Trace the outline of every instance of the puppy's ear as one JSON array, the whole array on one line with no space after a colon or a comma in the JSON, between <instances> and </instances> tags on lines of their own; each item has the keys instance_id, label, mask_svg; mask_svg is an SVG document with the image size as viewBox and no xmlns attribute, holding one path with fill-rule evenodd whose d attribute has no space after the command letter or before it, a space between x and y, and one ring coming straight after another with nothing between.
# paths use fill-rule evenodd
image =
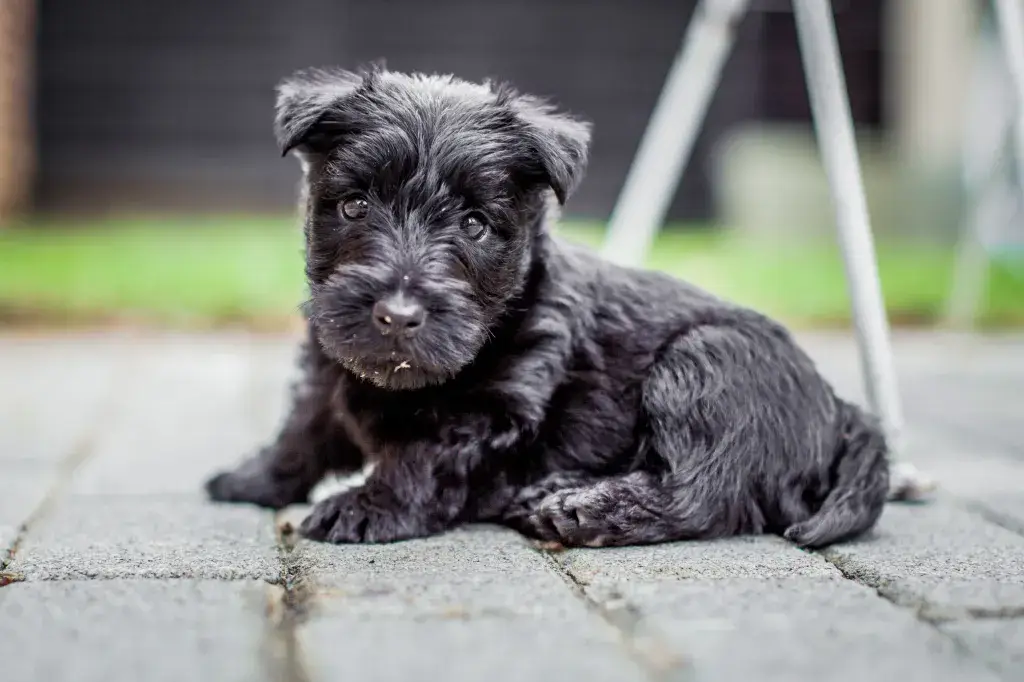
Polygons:
<instances>
[{"instance_id":1,"label":"puppy's ear","mask_svg":"<svg viewBox=\"0 0 1024 682\"><path fill-rule=\"evenodd\" d=\"M275 134L282 156L295 149L306 152L319 151L332 135L342 133L343 123L337 116L344 104L364 82L364 75L342 70L309 69L298 72L282 81L276 88Z\"/></svg>"},{"instance_id":2,"label":"puppy's ear","mask_svg":"<svg viewBox=\"0 0 1024 682\"><path fill-rule=\"evenodd\" d=\"M529 95L513 95L506 100L521 121L526 124L531 152L539 162L546 182L553 190L560 204L564 205L581 180L586 168L590 138L590 124L559 112L551 105L543 100Z\"/></svg>"}]
</instances>

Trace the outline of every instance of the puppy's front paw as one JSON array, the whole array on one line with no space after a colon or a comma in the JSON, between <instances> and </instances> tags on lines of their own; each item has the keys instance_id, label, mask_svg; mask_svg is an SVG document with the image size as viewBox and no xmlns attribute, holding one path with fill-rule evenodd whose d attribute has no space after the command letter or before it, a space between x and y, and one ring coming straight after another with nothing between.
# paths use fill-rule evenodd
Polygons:
<instances>
[{"instance_id":1,"label":"puppy's front paw","mask_svg":"<svg viewBox=\"0 0 1024 682\"><path fill-rule=\"evenodd\" d=\"M277 509L287 506L288 502L284 501L279 491L260 478L249 476L242 472L236 471L231 471L218 474L208 480L205 485L205 489L211 500L222 502L250 503L269 508Z\"/></svg>"},{"instance_id":2,"label":"puppy's front paw","mask_svg":"<svg viewBox=\"0 0 1024 682\"><path fill-rule=\"evenodd\" d=\"M274 509L280 509L294 503L305 502L305 491L292 480L274 480L253 459L234 470L217 474L206 482L205 489L211 500L223 502L249 503Z\"/></svg>"},{"instance_id":3,"label":"puppy's front paw","mask_svg":"<svg viewBox=\"0 0 1024 682\"><path fill-rule=\"evenodd\" d=\"M385 505L381 505L362 489L354 489L335 495L315 505L309 516L301 523L299 531L306 538L335 544L354 543L386 543L426 535L426 531L407 513L400 509Z\"/></svg>"}]
</instances>

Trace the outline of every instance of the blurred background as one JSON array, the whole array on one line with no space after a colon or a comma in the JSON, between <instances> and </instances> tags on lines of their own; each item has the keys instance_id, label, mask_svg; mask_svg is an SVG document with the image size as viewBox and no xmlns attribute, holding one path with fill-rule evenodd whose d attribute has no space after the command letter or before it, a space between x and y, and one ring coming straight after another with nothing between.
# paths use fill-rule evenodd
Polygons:
<instances>
[{"instance_id":1,"label":"blurred background","mask_svg":"<svg viewBox=\"0 0 1024 682\"><path fill-rule=\"evenodd\" d=\"M392 69L452 73L473 81L493 76L551 100L596 125L589 174L566 208L561 231L568 238L597 245L697 0L376 0L184 0L161 4L104 0L0 0L0 326L19 327L126 324L208 328L228 325L273 330L292 327L303 292L301 241L295 216L298 164L277 154L271 129L274 83L292 71L307 66L355 66L383 58ZM1024 231L1017 192L996 191L1016 184L1010 139L1000 135L1014 115L1000 47L987 2L968 0L834 0L833 4L876 239L887 308L894 325L1000 328L1024 324ZM689 165L648 263L803 327L848 326L849 308L829 193L815 144L792 14L787 0L757 0L737 30L737 42Z\"/></svg>"}]
</instances>

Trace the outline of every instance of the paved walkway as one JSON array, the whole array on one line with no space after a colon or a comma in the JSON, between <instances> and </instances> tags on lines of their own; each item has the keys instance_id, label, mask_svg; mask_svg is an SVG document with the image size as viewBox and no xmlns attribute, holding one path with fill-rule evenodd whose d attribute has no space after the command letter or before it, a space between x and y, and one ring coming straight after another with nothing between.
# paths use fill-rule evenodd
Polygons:
<instances>
[{"instance_id":1,"label":"paved walkway","mask_svg":"<svg viewBox=\"0 0 1024 682\"><path fill-rule=\"evenodd\" d=\"M871 539L808 554L773 538L548 553L501 529L477 527L430 539L385 546L332 547L298 542L278 531L272 514L251 508L209 505L199 493L202 480L270 436L283 409L293 352L292 339L231 335L203 336L119 334L51 337L0 336L0 557L5 557L0 590L0 679L12 682L51 682L409 680L730 680L971 681L1024 678L1024 336L983 340L913 335L896 338L914 459L943 482L943 495L932 504L891 506ZM858 397L854 347L844 336L806 336L806 344L843 393Z\"/></svg>"}]
</instances>

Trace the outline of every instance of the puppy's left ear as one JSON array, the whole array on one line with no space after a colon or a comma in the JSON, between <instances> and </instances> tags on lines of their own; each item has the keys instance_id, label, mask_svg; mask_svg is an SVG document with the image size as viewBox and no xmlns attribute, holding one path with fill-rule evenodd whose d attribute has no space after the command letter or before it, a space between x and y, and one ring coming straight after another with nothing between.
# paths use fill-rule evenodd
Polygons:
<instances>
[{"instance_id":1,"label":"puppy's left ear","mask_svg":"<svg viewBox=\"0 0 1024 682\"><path fill-rule=\"evenodd\" d=\"M306 153L318 151L330 144L331 137L341 133L342 123L338 115L345 100L351 97L363 83L363 75L341 70L308 69L296 73L282 81L277 87L275 134L282 156L295 149Z\"/></svg>"},{"instance_id":2,"label":"puppy's left ear","mask_svg":"<svg viewBox=\"0 0 1024 682\"><path fill-rule=\"evenodd\" d=\"M531 152L540 164L545 181L553 190L560 204L564 205L581 180L586 168L590 138L590 124L559 112L550 104L540 99L527 95L519 95L511 98L509 102L519 119L526 124Z\"/></svg>"}]
</instances>

